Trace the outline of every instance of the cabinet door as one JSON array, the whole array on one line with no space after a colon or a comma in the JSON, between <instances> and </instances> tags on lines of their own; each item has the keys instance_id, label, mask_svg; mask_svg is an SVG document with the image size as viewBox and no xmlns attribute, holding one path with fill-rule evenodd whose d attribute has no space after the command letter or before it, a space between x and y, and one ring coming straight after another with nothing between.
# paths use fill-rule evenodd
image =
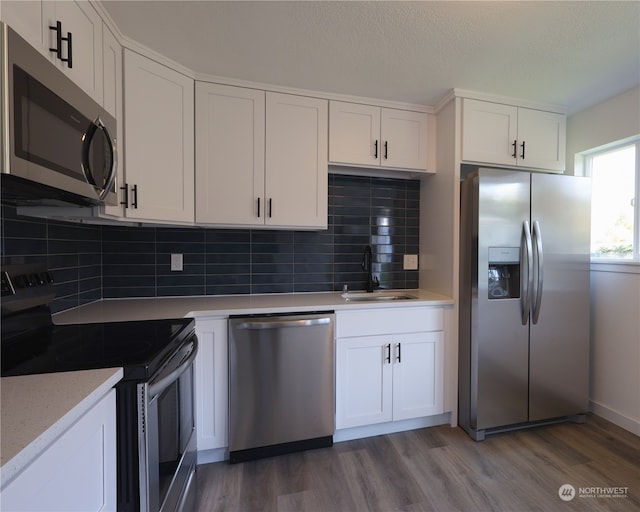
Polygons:
<instances>
[{"instance_id":1,"label":"cabinet door","mask_svg":"<svg viewBox=\"0 0 640 512\"><path fill-rule=\"evenodd\" d=\"M31 45L47 57L51 59L51 53L48 48L45 49L44 40L45 40L44 31L48 34L49 30L44 24L42 20L42 6L40 1L8 0L3 0L0 7L0 13L2 20L6 23ZM48 35L46 37L48 43Z\"/></svg>"},{"instance_id":2,"label":"cabinet door","mask_svg":"<svg viewBox=\"0 0 640 512\"><path fill-rule=\"evenodd\" d=\"M197 432L197 451L226 447L228 443L228 386L227 319L197 319L196 324L196 333L199 345L195 365L195 381Z\"/></svg>"},{"instance_id":3,"label":"cabinet door","mask_svg":"<svg viewBox=\"0 0 640 512\"><path fill-rule=\"evenodd\" d=\"M464 98L463 102L462 123L462 160L473 162L491 163L507 165L516 165L517 161L514 155L515 150L513 144L518 140L518 111L517 107Z\"/></svg>"},{"instance_id":4,"label":"cabinet door","mask_svg":"<svg viewBox=\"0 0 640 512\"><path fill-rule=\"evenodd\" d=\"M129 189L129 206L125 216L137 219L192 223L194 219L194 89L193 80L165 66L125 49L124 60L125 162L125 176ZM133 186L137 186L137 193L133 193Z\"/></svg>"},{"instance_id":5,"label":"cabinet door","mask_svg":"<svg viewBox=\"0 0 640 512\"><path fill-rule=\"evenodd\" d=\"M266 151L265 176L266 224L281 227L304 228L326 228L328 221L328 178L327 145L328 101L319 99L285 94L266 92Z\"/></svg>"},{"instance_id":6,"label":"cabinet door","mask_svg":"<svg viewBox=\"0 0 640 512\"><path fill-rule=\"evenodd\" d=\"M340 429L392 421L392 363L386 360L390 355L387 337L381 336L363 337L337 339L336 368L336 428Z\"/></svg>"},{"instance_id":7,"label":"cabinet door","mask_svg":"<svg viewBox=\"0 0 640 512\"><path fill-rule=\"evenodd\" d=\"M384 108L381 112L381 165L387 167L427 170L427 115L423 113Z\"/></svg>"},{"instance_id":8,"label":"cabinet door","mask_svg":"<svg viewBox=\"0 0 640 512\"><path fill-rule=\"evenodd\" d=\"M116 403L115 390L111 390L107 395L66 431L2 491L2 510L13 511L45 512L54 511L115 511L117 506L116 429Z\"/></svg>"},{"instance_id":9,"label":"cabinet door","mask_svg":"<svg viewBox=\"0 0 640 512\"><path fill-rule=\"evenodd\" d=\"M57 48L56 32L48 28L56 25L57 20L61 22L64 38L68 33L72 33L72 67L56 58L54 53L50 51L50 57L54 59L57 66L61 69L80 87L95 99L99 104L103 103L102 35L103 21L87 0L74 0L70 1L43 1L44 41L48 48ZM63 57L67 58L68 44L63 41Z\"/></svg>"},{"instance_id":10,"label":"cabinet door","mask_svg":"<svg viewBox=\"0 0 640 512\"><path fill-rule=\"evenodd\" d=\"M565 170L566 150L566 117L561 114L521 108L518 111L518 149L519 165L529 167L561 171ZM524 142L524 158L522 145Z\"/></svg>"},{"instance_id":11,"label":"cabinet door","mask_svg":"<svg viewBox=\"0 0 640 512\"><path fill-rule=\"evenodd\" d=\"M264 225L264 193L265 91L200 82L196 82L196 210L195 217L197 223L208 223L238 225Z\"/></svg>"},{"instance_id":12,"label":"cabinet door","mask_svg":"<svg viewBox=\"0 0 640 512\"><path fill-rule=\"evenodd\" d=\"M395 336L393 346L393 421L427 416L442 413L443 409L444 388L442 371L444 363L443 356L443 332L429 332L427 333L405 334Z\"/></svg>"},{"instance_id":13,"label":"cabinet door","mask_svg":"<svg viewBox=\"0 0 640 512\"><path fill-rule=\"evenodd\" d=\"M105 24L102 31L103 39L103 76L104 108L115 117L117 126L116 145L117 169L115 187L119 204L123 199L123 190L119 189L124 186L124 162L123 147L124 135L122 85L122 47ZM113 205L105 205L104 210L107 215L119 217L124 217L124 208L122 204Z\"/></svg>"},{"instance_id":14,"label":"cabinet door","mask_svg":"<svg viewBox=\"0 0 640 512\"><path fill-rule=\"evenodd\" d=\"M380 107L335 101L331 101L329 105L329 160L333 163L356 165L379 166L381 153L380 140Z\"/></svg>"}]
</instances>

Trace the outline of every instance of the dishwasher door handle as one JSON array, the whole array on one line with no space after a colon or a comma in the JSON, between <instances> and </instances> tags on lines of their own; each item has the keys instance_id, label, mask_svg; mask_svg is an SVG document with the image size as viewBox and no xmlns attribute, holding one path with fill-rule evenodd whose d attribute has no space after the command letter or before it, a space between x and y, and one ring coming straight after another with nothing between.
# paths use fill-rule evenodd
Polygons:
<instances>
[{"instance_id":1,"label":"dishwasher door handle","mask_svg":"<svg viewBox=\"0 0 640 512\"><path fill-rule=\"evenodd\" d=\"M325 325L331 323L331 318L327 317L323 317L321 318L289 320L276 320L246 321L235 326L236 329L245 330L275 329L297 327L307 327L319 325Z\"/></svg>"}]
</instances>

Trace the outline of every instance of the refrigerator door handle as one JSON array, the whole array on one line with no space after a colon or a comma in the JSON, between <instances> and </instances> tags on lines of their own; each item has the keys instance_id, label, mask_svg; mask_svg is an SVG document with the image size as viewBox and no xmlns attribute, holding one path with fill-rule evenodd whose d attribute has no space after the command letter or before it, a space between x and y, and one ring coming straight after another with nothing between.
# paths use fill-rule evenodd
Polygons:
<instances>
[{"instance_id":1,"label":"refrigerator door handle","mask_svg":"<svg viewBox=\"0 0 640 512\"><path fill-rule=\"evenodd\" d=\"M531 291L533 284L533 254L531 234L529 222L526 219L523 223L521 245L521 249L525 250L521 252L526 256L525 266L526 264L526 280L523 280L524 276L524 272L521 272L521 289L525 290L521 295L521 313L522 325L527 325L531 303ZM521 269L523 266L521 261L521 263Z\"/></svg>"},{"instance_id":2,"label":"refrigerator door handle","mask_svg":"<svg viewBox=\"0 0 640 512\"><path fill-rule=\"evenodd\" d=\"M537 279L536 280L536 285L533 290L533 312L532 323L537 324L539 316L543 289L543 251L541 229L538 221L536 220L533 224L533 240L535 240L535 250L536 272Z\"/></svg>"}]
</instances>

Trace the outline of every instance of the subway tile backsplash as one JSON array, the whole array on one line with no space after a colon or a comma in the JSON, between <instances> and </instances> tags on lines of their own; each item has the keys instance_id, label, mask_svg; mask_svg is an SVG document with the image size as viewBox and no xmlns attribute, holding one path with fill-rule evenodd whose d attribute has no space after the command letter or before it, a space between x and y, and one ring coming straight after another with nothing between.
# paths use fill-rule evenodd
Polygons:
<instances>
[{"instance_id":1,"label":"subway tile backsplash","mask_svg":"<svg viewBox=\"0 0 640 512\"><path fill-rule=\"evenodd\" d=\"M403 255L419 253L419 181L340 175L331 174L329 178L329 221L327 230L315 232L283 230L98 226L43 220L17 216L13 207L2 207L2 261L23 261L44 260L55 273L57 297L52 307L58 311L103 298L338 291L346 284L350 290L364 289L367 276L361 265L364 248L371 244L373 251L373 269L383 288L418 288L418 272L402 270ZM183 254L183 272L172 272L170 266L171 253Z\"/></svg>"}]
</instances>

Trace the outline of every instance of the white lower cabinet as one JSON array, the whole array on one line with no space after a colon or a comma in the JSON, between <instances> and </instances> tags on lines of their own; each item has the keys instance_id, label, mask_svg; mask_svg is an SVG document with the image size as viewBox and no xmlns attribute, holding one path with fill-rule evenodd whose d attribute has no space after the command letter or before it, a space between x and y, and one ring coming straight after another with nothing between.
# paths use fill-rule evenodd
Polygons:
<instances>
[{"instance_id":1,"label":"white lower cabinet","mask_svg":"<svg viewBox=\"0 0 640 512\"><path fill-rule=\"evenodd\" d=\"M418 418L443 413L444 383L443 376L444 354L444 335L442 331L442 310L438 308L404 308L395 310L379 310L344 312L337 312L336 357L336 429L357 427L386 422Z\"/></svg>"},{"instance_id":2,"label":"white lower cabinet","mask_svg":"<svg viewBox=\"0 0 640 512\"><path fill-rule=\"evenodd\" d=\"M64 433L2 491L1 506L3 511L20 511L41 512L63 511L67 512L80 511L115 511L117 506L116 461L116 403L115 390L112 390Z\"/></svg>"},{"instance_id":3,"label":"white lower cabinet","mask_svg":"<svg viewBox=\"0 0 640 512\"><path fill-rule=\"evenodd\" d=\"M197 448L199 452L212 449L225 448L228 444L228 393L227 318L206 318L196 320L196 333L198 340L198 352L195 363L195 380L197 431Z\"/></svg>"}]
</instances>

